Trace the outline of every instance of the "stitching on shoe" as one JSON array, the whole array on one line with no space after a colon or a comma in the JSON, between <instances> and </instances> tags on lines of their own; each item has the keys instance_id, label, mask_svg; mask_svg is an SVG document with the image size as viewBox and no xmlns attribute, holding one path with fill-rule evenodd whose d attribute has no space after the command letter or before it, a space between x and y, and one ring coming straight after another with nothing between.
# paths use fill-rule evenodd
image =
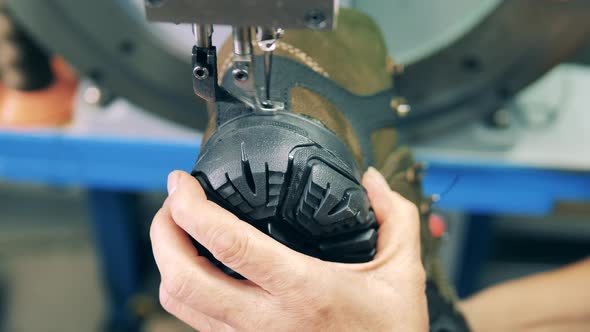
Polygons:
<instances>
[{"instance_id":1,"label":"stitching on shoe","mask_svg":"<svg viewBox=\"0 0 590 332\"><path fill-rule=\"evenodd\" d=\"M322 75L329 78L329 74L311 57L300 49L289 44L279 40L276 47L292 55L298 59L313 70Z\"/></svg>"},{"instance_id":2,"label":"stitching on shoe","mask_svg":"<svg viewBox=\"0 0 590 332\"><path fill-rule=\"evenodd\" d=\"M292 45L279 40L277 43L277 48L282 50L288 53L293 56L313 70L327 78L329 78L329 73L320 66L313 58L306 53L300 49ZM220 85L224 77L223 76L232 65L232 56L226 58L221 67L219 79Z\"/></svg>"}]
</instances>

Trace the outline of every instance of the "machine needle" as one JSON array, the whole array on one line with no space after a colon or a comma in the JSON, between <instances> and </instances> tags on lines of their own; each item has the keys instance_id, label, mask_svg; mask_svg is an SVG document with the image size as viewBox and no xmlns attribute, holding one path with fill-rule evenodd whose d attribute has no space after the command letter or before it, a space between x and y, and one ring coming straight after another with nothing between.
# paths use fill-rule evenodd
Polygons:
<instances>
[{"instance_id":1,"label":"machine needle","mask_svg":"<svg viewBox=\"0 0 590 332\"><path fill-rule=\"evenodd\" d=\"M259 28L257 32L257 37L259 46L264 53L264 88L264 99L261 103L268 105L272 105L271 98L270 90L271 82L271 76L273 57L273 52L277 46L277 39L281 37L283 30L279 28L278 29L272 28Z\"/></svg>"},{"instance_id":2,"label":"machine needle","mask_svg":"<svg viewBox=\"0 0 590 332\"><path fill-rule=\"evenodd\" d=\"M270 96L271 74L272 65L273 53L272 51L268 51L264 52L264 62L265 84L265 103L270 103L271 98Z\"/></svg>"}]
</instances>

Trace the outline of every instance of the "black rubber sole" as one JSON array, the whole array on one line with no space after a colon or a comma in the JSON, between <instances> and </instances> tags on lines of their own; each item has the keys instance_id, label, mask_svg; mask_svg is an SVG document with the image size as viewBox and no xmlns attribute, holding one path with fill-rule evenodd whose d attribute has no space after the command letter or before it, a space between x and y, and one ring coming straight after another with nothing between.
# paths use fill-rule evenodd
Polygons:
<instances>
[{"instance_id":1,"label":"black rubber sole","mask_svg":"<svg viewBox=\"0 0 590 332\"><path fill-rule=\"evenodd\" d=\"M296 250L325 260L351 263L369 261L374 257L377 238L377 224L365 191L359 181L360 173L350 153L333 133L314 122L296 115L281 112L273 115L252 114L234 119L220 127L203 148L201 155L192 173L203 186L209 198L253 225L278 241Z\"/></svg>"}]
</instances>

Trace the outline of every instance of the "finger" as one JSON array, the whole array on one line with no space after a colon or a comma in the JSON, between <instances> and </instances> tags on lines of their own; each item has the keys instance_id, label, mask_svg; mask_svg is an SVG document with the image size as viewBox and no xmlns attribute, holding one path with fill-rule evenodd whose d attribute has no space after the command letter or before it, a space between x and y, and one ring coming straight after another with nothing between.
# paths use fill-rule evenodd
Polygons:
<instances>
[{"instance_id":1,"label":"finger","mask_svg":"<svg viewBox=\"0 0 590 332\"><path fill-rule=\"evenodd\" d=\"M367 190L370 202L380 226L376 259L381 255L390 255L394 252L400 253L408 253L414 256L420 257L420 223L418 210L414 204L390 189L388 183L378 171L370 167L363 178L363 184Z\"/></svg>"},{"instance_id":2,"label":"finger","mask_svg":"<svg viewBox=\"0 0 590 332\"><path fill-rule=\"evenodd\" d=\"M232 214L214 203L207 200L205 193L199 183L189 174L179 171L175 191L169 198L169 203L174 221L200 243L204 246L222 263L271 293L279 292L292 285L297 285L310 275L309 263L311 259L286 247L267 236L252 226L240 220Z\"/></svg>"},{"instance_id":3,"label":"finger","mask_svg":"<svg viewBox=\"0 0 590 332\"><path fill-rule=\"evenodd\" d=\"M251 303L262 301L261 295L263 291L256 286L249 285L224 274L205 258L198 254L192 243L184 231L172 221L168 207L164 206L157 214L151 226L150 233L154 256L162 277L162 284L168 293L178 301L213 318L236 326L242 322L243 318L257 314L252 308Z\"/></svg>"},{"instance_id":4,"label":"finger","mask_svg":"<svg viewBox=\"0 0 590 332\"><path fill-rule=\"evenodd\" d=\"M163 286L160 286L159 298L162 306L166 311L198 331L203 332L232 331L235 330L225 323L219 321L208 316L203 313L196 310L169 294Z\"/></svg>"}]
</instances>

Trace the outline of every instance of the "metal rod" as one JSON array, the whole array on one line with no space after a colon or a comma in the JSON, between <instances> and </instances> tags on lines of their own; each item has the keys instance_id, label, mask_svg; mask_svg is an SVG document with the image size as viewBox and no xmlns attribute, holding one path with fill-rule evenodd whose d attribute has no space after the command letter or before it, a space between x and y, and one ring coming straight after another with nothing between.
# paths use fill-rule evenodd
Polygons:
<instances>
[{"instance_id":1,"label":"metal rod","mask_svg":"<svg viewBox=\"0 0 590 332\"><path fill-rule=\"evenodd\" d=\"M265 84L265 100L266 102L270 102L271 98L270 96L271 76L273 53L272 51L268 51L264 52L264 62Z\"/></svg>"},{"instance_id":2,"label":"metal rod","mask_svg":"<svg viewBox=\"0 0 590 332\"><path fill-rule=\"evenodd\" d=\"M198 24L194 23L193 26L193 33L196 39L196 47L208 48L212 46L212 40L213 26L209 24Z\"/></svg>"},{"instance_id":3,"label":"metal rod","mask_svg":"<svg viewBox=\"0 0 590 332\"><path fill-rule=\"evenodd\" d=\"M243 56L252 54L252 46L251 27L233 27L233 38L234 54Z\"/></svg>"},{"instance_id":4,"label":"metal rod","mask_svg":"<svg viewBox=\"0 0 590 332\"><path fill-rule=\"evenodd\" d=\"M265 93L265 98L264 102L270 103L270 96L271 76L272 62L273 52L276 48L277 39L279 38L282 33L282 29L268 28L261 27L263 28L258 28L257 40L259 46L264 53L264 57Z\"/></svg>"}]
</instances>

